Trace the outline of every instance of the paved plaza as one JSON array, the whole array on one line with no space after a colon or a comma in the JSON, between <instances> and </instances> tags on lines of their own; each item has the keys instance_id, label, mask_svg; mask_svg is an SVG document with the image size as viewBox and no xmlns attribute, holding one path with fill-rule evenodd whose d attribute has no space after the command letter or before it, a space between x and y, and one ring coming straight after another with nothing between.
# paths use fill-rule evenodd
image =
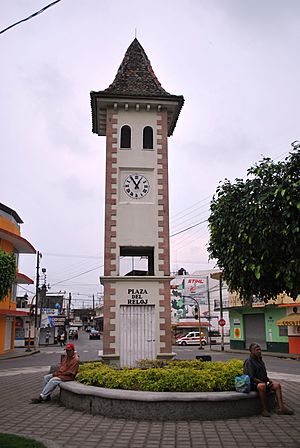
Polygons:
<instances>
[{"instance_id":1,"label":"paved plaza","mask_svg":"<svg viewBox=\"0 0 300 448\"><path fill-rule=\"evenodd\" d=\"M28 367L21 369L9 369L0 371L0 415L1 427L0 432L6 432L35 437L47 443L49 447L86 448L128 448L169 448L173 447L184 448L208 447L212 448L223 447L231 448L240 447L246 448L251 447L277 447L300 448L300 382L282 381L285 400L288 405L296 411L294 416L279 416L273 413L270 419L258 416L247 418L201 422L197 421L161 422L157 421L134 421L125 419L114 419L103 417L99 415L94 416L66 408L59 404L57 393L51 402L36 405L30 404L30 399L38 395L41 389L41 380L48 368Z\"/></svg>"}]
</instances>

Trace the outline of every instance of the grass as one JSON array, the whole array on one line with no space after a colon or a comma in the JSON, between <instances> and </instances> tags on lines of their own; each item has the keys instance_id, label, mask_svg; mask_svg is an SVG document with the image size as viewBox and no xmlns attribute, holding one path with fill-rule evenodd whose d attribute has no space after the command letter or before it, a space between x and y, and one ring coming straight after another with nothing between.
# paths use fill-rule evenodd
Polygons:
<instances>
[{"instance_id":1,"label":"grass","mask_svg":"<svg viewBox=\"0 0 300 448\"><path fill-rule=\"evenodd\" d=\"M45 448L45 445L32 439L14 435L15 434L8 434L0 433L0 447L3 448Z\"/></svg>"}]
</instances>

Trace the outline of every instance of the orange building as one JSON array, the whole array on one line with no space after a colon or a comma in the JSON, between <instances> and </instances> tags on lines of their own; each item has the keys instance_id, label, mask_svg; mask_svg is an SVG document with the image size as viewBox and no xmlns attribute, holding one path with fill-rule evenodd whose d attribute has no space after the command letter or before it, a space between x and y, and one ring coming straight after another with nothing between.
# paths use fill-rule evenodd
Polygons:
<instances>
[{"instance_id":1,"label":"orange building","mask_svg":"<svg viewBox=\"0 0 300 448\"><path fill-rule=\"evenodd\" d=\"M0 203L0 248L4 251L15 255L17 269L15 281L8 295L0 303L0 354L13 350L14 346L16 319L17 316L25 316L29 314L28 312L18 311L16 309L16 296L17 284L32 284L33 280L18 271L19 258L19 254L34 254L37 252L30 243L20 235L20 226L23 222L17 213L13 210L5 205Z\"/></svg>"}]
</instances>

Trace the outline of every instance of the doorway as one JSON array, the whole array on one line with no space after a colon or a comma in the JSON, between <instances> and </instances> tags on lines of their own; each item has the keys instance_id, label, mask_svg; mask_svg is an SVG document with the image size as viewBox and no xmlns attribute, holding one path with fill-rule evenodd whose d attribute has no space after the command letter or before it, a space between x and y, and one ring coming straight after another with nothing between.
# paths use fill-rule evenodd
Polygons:
<instances>
[{"instance_id":1,"label":"doorway","mask_svg":"<svg viewBox=\"0 0 300 448\"><path fill-rule=\"evenodd\" d=\"M11 317L7 317L6 320L5 334L4 349L6 351L11 349L12 333L12 319Z\"/></svg>"},{"instance_id":2,"label":"doorway","mask_svg":"<svg viewBox=\"0 0 300 448\"><path fill-rule=\"evenodd\" d=\"M256 313L254 314L244 314L245 341L245 348L248 349L251 343L255 342L259 344L262 350L267 350L266 340L265 323L264 313Z\"/></svg>"},{"instance_id":3,"label":"doorway","mask_svg":"<svg viewBox=\"0 0 300 448\"><path fill-rule=\"evenodd\" d=\"M120 366L122 367L126 366L133 367L137 366L137 361L143 359L156 359L155 340L155 309L154 305L139 305L137 306L120 306Z\"/></svg>"}]
</instances>

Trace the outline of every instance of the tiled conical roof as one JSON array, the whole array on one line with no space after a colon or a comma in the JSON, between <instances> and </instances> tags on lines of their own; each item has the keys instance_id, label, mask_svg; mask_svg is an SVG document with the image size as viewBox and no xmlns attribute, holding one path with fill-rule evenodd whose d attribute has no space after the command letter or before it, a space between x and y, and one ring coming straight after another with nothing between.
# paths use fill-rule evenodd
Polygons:
<instances>
[{"instance_id":1,"label":"tiled conical roof","mask_svg":"<svg viewBox=\"0 0 300 448\"><path fill-rule=\"evenodd\" d=\"M154 72L151 66L151 64L143 48L137 39L135 38L127 50L113 82L108 88L104 90L105 93L115 95L123 95L134 96L138 95L147 96L153 96L168 97L171 95L163 89Z\"/></svg>"}]
</instances>

